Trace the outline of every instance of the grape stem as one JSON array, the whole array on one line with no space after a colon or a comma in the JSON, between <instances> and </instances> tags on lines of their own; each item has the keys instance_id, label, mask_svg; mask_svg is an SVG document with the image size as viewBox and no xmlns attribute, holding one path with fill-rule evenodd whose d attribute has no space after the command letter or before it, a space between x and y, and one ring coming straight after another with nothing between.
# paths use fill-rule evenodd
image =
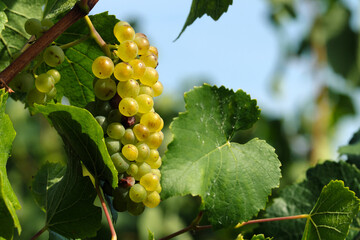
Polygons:
<instances>
[{"instance_id":1,"label":"grape stem","mask_svg":"<svg viewBox=\"0 0 360 240\"><path fill-rule=\"evenodd\" d=\"M75 6L61 19L52 27L39 38L35 43L30 46L4 70L0 74L0 87L5 87L8 92L12 90L7 86L14 77L31 61L39 54L68 28L73 24L83 17L87 15L88 11L86 13L80 4L75 4ZM89 12L96 4L100 0L88 0L81 3L87 3L88 8Z\"/></svg>"},{"instance_id":2,"label":"grape stem","mask_svg":"<svg viewBox=\"0 0 360 240\"><path fill-rule=\"evenodd\" d=\"M192 230L193 231L197 231L206 229L210 229L214 226L210 225L204 225L200 226L198 225L202 218L203 212L200 212L193 222L188 226L183 229L169 235L163 238L159 239L160 240L168 240L173 238L184 233ZM240 223L235 226L235 228L239 228L245 225L257 223L269 222L273 221L290 220L296 219L307 218L309 217L309 214L304 214L300 215L271 218L250 220L246 222Z\"/></svg>"},{"instance_id":3,"label":"grape stem","mask_svg":"<svg viewBox=\"0 0 360 240\"><path fill-rule=\"evenodd\" d=\"M110 58L111 58L111 53L109 47L96 30L91 21L88 15L87 14L84 18L88 26L90 31L90 35L96 42L101 48L104 53Z\"/></svg>"},{"instance_id":4,"label":"grape stem","mask_svg":"<svg viewBox=\"0 0 360 240\"><path fill-rule=\"evenodd\" d=\"M36 239L43 233L47 230L48 226L45 226L37 232L31 239L31 240L35 240Z\"/></svg>"},{"instance_id":5,"label":"grape stem","mask_svg":"<svg viewBox=\"0 0 360 240\"><path fill-rule=\"evenodd\" d=\"M64 50L65 49L72 47L85 41L88 39L89 39L90 35L84 35L84 36L74 41L70 42L66 44L64 44L60 46L59 47Z\"/></svg>"},{"instance_id":6,"label":"grape stem","mask_svg":"<svg viewBox=\"0 0 360 240\"><path fill-rule=\"evenodd\" d=\"M108 222L111 233L111 240L117 240L117 236L111 219L110 215L103 197L99 187L99 184L97 180L95 180L95 185L96 191L101 203L101 205L104 211L107 221Z\"/></svg>"}]
</instances>

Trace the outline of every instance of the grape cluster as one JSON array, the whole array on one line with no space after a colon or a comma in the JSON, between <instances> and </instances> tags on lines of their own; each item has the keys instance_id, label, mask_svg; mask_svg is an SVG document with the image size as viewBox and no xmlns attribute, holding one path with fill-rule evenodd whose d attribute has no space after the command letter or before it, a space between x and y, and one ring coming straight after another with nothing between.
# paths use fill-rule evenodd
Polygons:
<instances>
[{"instance_id":1,"label":"grape cluster","mask_svg":"<svg viewBox=\"0 0 360 240\"><path fill-rule=\"evenodd\" d=\"M10 84L10 87L14 90L19 92L26 93L26 100L28 105L32 107L34 103L43 104L49 101L55 97L57 92L55 84L59 82L61 77L59 72L55 69L49 69L46 73L42 73L38 75L27 70L20 73L14 78ZM36 65L38 65L44 61L49 67L55 67L61 64L64 60L64 53L60 46L52 45L48 47L35 59ZM41 36L47 30L54 25L52 21L48 19L43 19L42 21L35 19L28 19L25 23L24 29L28 34L33 35L37 38Z\"/></svg>"},{"instance_id":2,"label":"grape cluster","mask_svg":"<svg viewBox=\"0 0 360 240\"><path fill-rule=\"evenodd\" d=\"M159 96L163 90L163 85L158 80L159 76L156 68L158 64L158 52L156 47L150 45L147 36L141 33L136 33L129 23L121 21L114 26L114 34L120 44L116 46L112 59L105 56L100 56L93 61L92 70L95 76L94 85L94 92L97 100L88 105L88 109L94 113L95 118L104 130L106 146L113 162L119 173L119 186L112 191L114 208L119 211L127 211L134 215L141 214L146 206L152 208L157 206L160 202L160 195L161 189L160 180L161 174L159 168L162 162L158 149L162 142L164 137L161 131L164 124L163 119L153 109L154 102L153 97Z\"/></svg>"}]
</instances>

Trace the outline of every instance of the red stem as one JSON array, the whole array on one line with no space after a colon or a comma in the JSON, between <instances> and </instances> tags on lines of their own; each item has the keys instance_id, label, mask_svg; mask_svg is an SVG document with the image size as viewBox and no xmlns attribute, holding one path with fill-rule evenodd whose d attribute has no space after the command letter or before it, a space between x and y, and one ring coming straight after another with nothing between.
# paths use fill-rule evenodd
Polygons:
<instances>
[{"instance_id":1,"label":"red stem","mask_svg":"<svg viewBox=\"0 0 360 240\"><path fill-rule=\"evenodd\" d=\"M37 232L31 239L31 240L35 240L36 239L43 233L47 230L47 226L45 226Z\"/></svg>"}]
</instances>

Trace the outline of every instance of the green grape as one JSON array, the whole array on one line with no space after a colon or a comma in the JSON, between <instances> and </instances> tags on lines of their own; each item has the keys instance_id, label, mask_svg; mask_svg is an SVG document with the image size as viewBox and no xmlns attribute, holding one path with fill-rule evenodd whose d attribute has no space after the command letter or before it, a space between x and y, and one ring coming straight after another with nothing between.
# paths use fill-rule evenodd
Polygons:
<instances>
[{"instance_id":1,"label":"green grape","mask_svg":"<svg viewBox=\"0 0 360 240\"><path fill-rule=\"evenodd\" d=\"M125 130L124 126L120 123L118 122L114 122L110 124L109 124L107 129L107 133L109 137L120 140L124 135L125 134Z\"/></svg>"},{"instance_id":2,"label":"green grape","mask_svg":"<svg viewBox=\"0 0 360 240\"><path fill-rule=\"evenodd\" d=\"M122 139L121 138L121 142L123 145L130 144L136 144L136 138L134 134L132 129L128 128L125 131L125 133Z\"/></svg>"},{"instance_id":3,"label":"green grape","mask_svg":"<svg viewBox=\"0 0 360 240\"><path fill-rule=\"evenodd\" d=\"M105 56L99 56L93 61L92 66L92 71L93 73L96 77L101 79L110 78L110 77L114 71L114 64L112 60L109 57Z\"/></svg>"},{"instance_id":4,"label":"green grape","mask_svg":"<svg viewBox=\"0 0 360 240\"><path fill-rule=\"evenodd\" d=\"M51 91L54 87L55 81L51 75L46 73L42 73L44 74L40 74L35 80L35 85L38 91L45 93L47 93Z\"/></svg>"},{"instance_id":5,"label":"green grape","mask_svg":"<svg viewBox=\"0 0 360 240\"><path fill-rule=\"evenodd\" d=\"M109 113L107 118L109 123L117 122L121 122L122 118L122 116L118 109L112 109Z\"/></svg>"},{"instance_id":6,"label":"green grape","mask_svg":"<svg viewBox=\"0 0 360 240\"><path fill-rule=\"evenodd\" d=\"M41 92L40 92L35 88L34 88L28 92L26 99L29 106L34 106L35 102L37 104L44 104L46 102L47 98L45 93Z\"/></svg>"},{"instance_id":7,"label":"green grape","mask_svg":"<svg viewBox=\"0 0 360 240\"><path fill-rule=\"evenodd\" d=\"M126 22L122 21L119 21L114 27L113 31L114 35L120 43L121 43L127 40L133 40L135 36L135 32L133 28Z\"/></svg>"},{"instance_id":8,"label":"green grape","mask_svg":"<svg viewBox=\"0 0 360 240\"><path fill-rule=\"evenodd\" d=\"M156 162L145 161L152 167L150 168L156 169L160 168L161 164L162 166L162 161L161 157L159 157Z\"/></svg>"},{"instance_id":9,"label":"green grape","mask_svg":"<svg viewBox=\"0 0 360 240\"><path fill-rule=\"evenodd\" d=\"M135 59L138 53L138 48L135 42L130 40L127 40L123 42L118 46L116 53L119 58L125 62L128 62L132 60L133 59Z\"/></svg>"},{"instance_id":10,"label":"green grape","mask_svg":"<svg viewBox=\"0 0 360 240\"><path fill-rule=\"evenodd\" d=\"M24 27L26 32L31 35L37 35L42 32L42 27L41 22L37 19L31 18L26 21Z\"/></svg>"},{"instance_id":11,"label":"green grape","mask_svg":"<svg viewBox=\"0 0 360 240\"><path fill-rule=\"evenodd\" d=\"M139 141L143 141L149 137L150 136L150 132L148 128L144 125L140 124L136 124L135 126L134 124L133 131L136 137Z\"/></svg>"},{"instance_id":12,"label":"green grape","mask_svg":"<svg viewBox=\"0 0 360 240\"><path fill-rule=\"evenodd\" d=\"M138 149L138 158L135 160L138 162L143 162L150 157L150 151L151 151L147 144L142 142L139 142L136 146Z\"/></svg>"},{"instance_id":13,"label":"green grape","mask_svg":"<svg viewBox=\"0 0 360 240\"><path fill-rule=\"evenodd\" d=\"M158 176L160 180L161 176L161 173L159 169L151 169L151 173L152 173Z\"/></svg>"},{"instance_id":14,"label":"green grape","mask_svg":"<svg viewBox=\"0 0 360 240\"><path fill-rule=\"evenodd\" d=\"M140 178L146 174L151 172L151 168L152 169L150 165L144 162L140 163L137 163L138 167L138 171L136 175L134 176L135 178L135 180L140 180Z\"/></svg>"},{"instance_id":15,"label":"green grape","mask_svg":"<svg viewBox=\"0 0 360 240\"><path fill-rule=\"evenodd\" d=\"M117 86L117 91L118 95L122 98L128 98L126 97L132 98L136 98L138 95L140 90L140 86L138 82L136 80L132 79L129 80L125 82L119 82Z\"/></svg>"},{"instance_id":16,"label":"green grape","mask_svg":"<svg viewBox=\"0 0 360 240\"><path fill-rule=\"evenodd\" d=\"M155 149L159 148L163 140L163 135L159 132L154 132L149 135L149 136L145 141L145 142L150 148Z\"/></svg>"},{"instance_id":17,"label":"green grape","mask_svg":"<svg viewBox=\"0 0 360 240\"><path fill-rule=\"evenodd\" d=\"M42 20L41 21L42 30L45 31L46 31L51 28L54 24L52 20L48 19L44 19Z\"/></svg>"},{"instance_id":18,"label":"green grape","mask_svg":"<svg viewBox=\"0 0 360 240\"><path fill-rule=\"evenodd\" d=\"M95 104L95 109L96 115L98 115L107 116L112 109L111 105L110 105L109 101L103 101L96 99Z\"/></svg>"},{"instance_id":19,"label":"green grape","mask_svg":"<svg viewBox=\"0 0 360 240\"><path fill-rule=\"evenodd\" d=\"M146 65L145 64L142 60L138 59L134 59L129 62L133 69L133 76L131 76L135 79L140 79L144 74L146 69Z\"/></svg>"},{"instance_id":20,"label":"green grape","mask_svg":"<svg viewBox=\"0 0 360 240\"><path fill-rule=\"evenodd\" d=\"M29 92L34 86L34 78L32 74L26 72L22 72L17 75L14 78L10 83L10 87L15 91L24 92Z\"/></svg>"},{"instance_id":21,"label":"green grape","mask_svg":"<svg viewBox=\"0 0 360 240\"><path fill-rule=\"evenodd\" d=\"M133 116L137 113L139 108L138 104L134 98L132 98L126 97L121 100L119 104L119 110L121 114L128 117Z\"/></svg>"},{"instance_id":22,"label":"green grape","mask_svg":"<svg viewBox=\"0 0 360 240\"><path fill-rule=\"evenodd\" d=\"M144 212L145 208L144 204L142 202L140 203L136 203L130 200L129 200L127 204L128 211L131 215L136 216L137 216Z\"/></svg>"},{"instance_id":23,"label":"green grape","mask_svg":"<svg viewBox=\"0 0 360 240\"><path fill-rule=\"evenodd\" d=\"M147 207L152 208L154 208L159 205L160 201L160 196L158 192L154 190L154 191L148 193L146 198L147 199L143 200L143 204Z\"/></svg>"},{"instance_id":24,"label":"green grape","mask_svg":"<svg viewBox=\"0 0 360 240\"><path fill-rule=\"evenodd\" d=\"M157 113L153 112L150 112L143 114L140 119L140 123L143 125L147 126L149 128L150 132L154 132L158 130L161 126L161 118Z\"/></svg>"},{"instance_id":25,"label":"green grape","mask_svg":"<svg viewBox=\"0 0 360 240\"><path fill-rule=\"evenodd\" d=\"M146 94L139 94L135 99L137 102L139 106L138 112L141 113L146 113L148 112L153 108L154 102L151 96L150 96Z\"/></svg>"},{"instance_id":26,"label":"green grape","mask_svg":"<svg viewBox=\"0 0 360 240\"><path fill-rule=\"evenodd\" d=\"M123 158L120 153L114 153L111 157L112 160L116 169L119 173L123 173L127 171L130 165L130 162Z\"/></svg>"},{"instance_id":27,"label":"green grape","mask_svg":"<svg viewBox=\"0 0 360 240\"><path fill-rule=\"evenodd\" d=\"M149 155L149 159L148 157L146 161L149 162L153 162L153 163L157 161L160 155L159 154L158 150L156 149L151 149Z\"/></svg>"},{"instance_id":28,"label":"green grape","mask_svg":"<svg viewBox=\"0 0 360 240\"><path fill-rule=\"evenodd\" d=\"M135 176L138 172L138 165L134 163L131 163L129 166L129 167L126 171L127 174L131 176Z\"/></svg>"},{"instance_id":29,"label":"green grape","mask_svg":"<svg viewBox=\"0 0 360 240\"><path fill-rule=\"evenodd\" d=\"M111 138L112 137L108 137L106 138L105 139L105 143L108 151L111 156L113 154L120 151L121 149L121 144L119 140Z\"/></svg>"},{"instance_id":30,"label":"green grape","mask_svg":"<svg viewBox=\"0 0 360 240\"><path fill-rule=\"evenodd\" d=\"M122 149L122 153L126 159L130 160L128 161L133 161L137 159L138 155L138 150L136 146L132 144L127 144L125 145L124 145Z\"/></svg>"},{"instance_id":31,"label":"green grape","mask_svg":"<svg viewBox=\"0 0 360 240\"><path fill-rule=\"evenodd\" d=\"M61 77L60 72L58 70L54 69L51 69L47 71L47 74L51 75L53 78L55 82L55 84L59 82Z\"/></svg>"},{"instance_id":32,"label":"green grape","mask_svg":"<svg viewBox=\"0 0 360 240\"><path fill-rule=\"evenodd\" d=\"M47 97L47 101L48 101L55 98L57 93L57 90L55 86L47 93L46 92Z\"/></svg>"},{"instance_id":33,"label":"green grape","mask_svg":"<svg viewBox=\"0 0 360 240\"><path fill-rule=\"evenodd\" d=\"M101 100L106 101L111 99L116 93L116 84L112 79L108 78L104 79L98 79L95 84L94 86L94 90L95 96Z\"/></svg>"},{"instance_id":34,"label":"green grape","mask_svg":"<svg viewBox=\"0 0 360 240\"><path fill-rule=\"evenodd\" d=\"M137 44L138 48L138 54L141 55L145 54L149 49L150 45L149 41L148 40L144 35L140 33L136 33L135 35L134 42Z\"/></svg>"},{"instance_id":35,"label":"green grape","mask_svg":"<svg viewBox=\"0 0 360 240\"><path fill-rule=\"evenodd\" d=\"M158 57L158 49L156 47L152 46L150 46L147 54L153 53L154 54Z\"/></svg>"},{"instance_id":36,"label":"green grape","mask_svg":"<svg viewBox=\"0 0 360 240\"><path fill-rule=\"evenodd\" d=\"M63 50L59 47L55 45L51 45L53 46L50 46L44 51L43 58L46 64L52 67L55 67L61 64L64 60L65 56Z\"/></svg>"},{"instance_id":37,"label":"green grape","mask_svg":"<svg viewBox=\"0 0 360 240\"><path fill-rule=\"evenodd\" d=\"M144 175L140 178L140 185L142 185L146 190L147 191L155 191L160 180L158 176L157 175L150 172Z\"/></svg>"},{"instance_id":38,"label":"green grape","mask_svg":"<svg viewBox=\"0 0 360 240\"><path fill-rule=\"evenodd\" d=\"M146 85L140 84L140 88L139 95L142 94L146 94L152 97L154 97L155 96L154 91L155 90L151 89L153 88Z\"/></svg>"},{"instance_id":39,"label":"green grape","mask_svg":"<svg viewBox=\"0 0 360 240\"><path fill-rule=\"evenodd\" d=\"M106 132L107 127L108 123L106 117L100 115L95 117L96 120L102 128L104 133L105 132Z\"/></svg>"},{"instance_id":40,"label":"green grape","mask_svg":"<svg viewBox=\"0 0 360 240\"><path fill-rule=\"evenodd\" d=\"M113 199L113 206L115 210L119 212L123 212L127 210L127 204L129 200L129 190L121 187L118 187L114 189L113 194L114 198Z\"/></svg>"},{"instance_id":41,"label":"green grape","mask_svg":"<svg viewBox=\"0 0 360 240\"><path fill-rule=\"evenodd\" d=\"M139 184L135 184L130 188L129 195L130 198L133 202L138 203L139 203L146 199L147 195L147 192L143 186Z\"/></svg>"},{"instance_id":42,"label":"green grape","mask_svg":"<svg viewBox=\"0 0 360 240\"><path fill-rule=\"evenodd\" d=\"M163 86L161 82L159 81L158 81L150 88L152 88L154 93L153 97L156 97L161 95L163 91Z\"/></svg>"},{"instance_id":43,"label":"green grape","mask_svg":"<svg viewBox=\"0 0 360 240\"><path fill-rule=\"evenodd\" d=\"M151 87L152 86L158 81L159 77L158 73L156 69L151 67L146 67L146 69L144 75L140 78L140 82L143 84Z\"/></svg>"},{"instance_id":44,"label":"green grape","mask_svg":"<svg viewBox=\"0 0 360 240\"><path fill-rule=\"evenodd\" d=\"M145 64L148 67L156 68L158 64L158 60L156 55L152 53L151 53L147 55L143 55L140 57L140 61L141 59Z\"/></svg>"},{"instance_id":45,"label":"green grape","mask_svg":"<svg viewBox=\"0 0 360 240\"><path fill-rule=\"evenodd\" d=\"M116 79L122 82L129 80L132 76L134 72L132 67L129 63L125 62L121 62L116 65L114 69L114 75Z\"/></svg>"},{"instance_id":46,"label":"green grape","mask_svg":"<svg viewBox=\"0 0 360 240\"><path fill-rule=\"evenodd\" d=\"M160 183L155 191L159 193L161 193L162 189L161 185ZM153 170L154 170L154 169L153 168Z\"/></svg>"}]
</instances>

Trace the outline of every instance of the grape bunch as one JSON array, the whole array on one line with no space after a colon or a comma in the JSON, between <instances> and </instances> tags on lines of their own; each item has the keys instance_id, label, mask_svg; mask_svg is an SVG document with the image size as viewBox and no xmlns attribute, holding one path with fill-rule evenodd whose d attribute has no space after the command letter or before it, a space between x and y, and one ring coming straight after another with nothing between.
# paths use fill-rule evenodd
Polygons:
<instances>
[{"instance_id":1,"label":"grape bunch","mask_svg":"<svg viewBox=\"0 0 360 240\"><path fill-rule=\"evenodd\" d=\"M87 107L93 114L104 131L106 146L113 162L119 174L119 186L109 193L113 196L113 206L118 211L127 211L134 215L140 215L146 207L155 208L160 202L160 195L161 189L160 180L161 174L158 168L161 166L162 161L157 150L165 137L161 131L164 124L163 119L153 109L154 102L153 98L159 96L163 90L163 84L158 80L159 76L156 68L158 64L158 52L156 47L150 45L147 36L141 33L136 33L129 23L120 20L114 27L114 35L120 43L113 52L112 59L105 56L100 56L95 59L92 65L92 71L95 76L94 84L95 102L90 103Z\"/></svg>"}]
</instances>

